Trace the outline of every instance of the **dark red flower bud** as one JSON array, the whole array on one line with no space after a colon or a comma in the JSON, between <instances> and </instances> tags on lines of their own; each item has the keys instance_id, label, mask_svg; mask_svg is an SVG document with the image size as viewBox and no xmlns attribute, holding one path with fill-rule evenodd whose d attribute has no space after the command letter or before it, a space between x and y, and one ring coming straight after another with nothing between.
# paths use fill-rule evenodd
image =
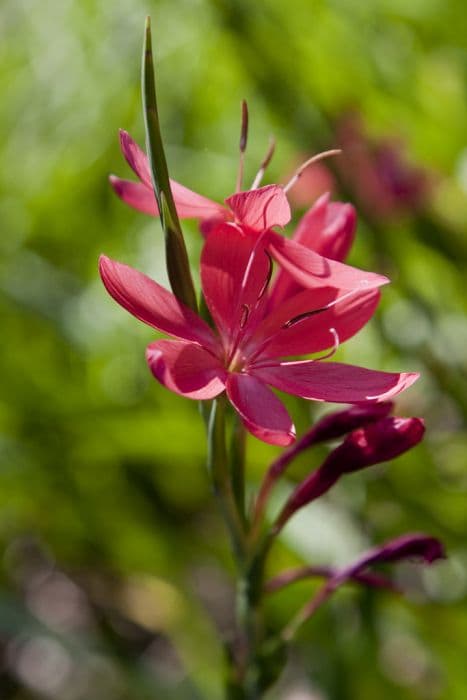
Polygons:
<instances>
[{"instance_id":1,"label":"dark red flower bud","mask_svg":"<svg viewBox=\"0 0 467 700\"><path fill-rule=\"evenodd\" d=\"M277 522L279 529L295 511L327 492L342 475L395 458L417 444L422 438L425 430L423 420L419 418L387 417L351 432L342 443L330 453L320 468L308 476L295 490L290 497Z\"/></svg>"},{"instance_id":2,"label":"dark red flower bud","mask_svg":"<svg viewBox=\"0 0 467 700\"><path fill-rule=\"evenodd\" d=\"M446 558L442 543L437 538L417 533L410 533L390 541L379 547L374 548L363 555L354 563L343 569L332 577L332 587L334 588L350 578L353 578L371 565L375 564L395 562L412 558L417 559L429 564L438 559Z\"/></svg>"},{"instance_id":3,"label":"dark red flower bud","mask_svg":"<svg viewBox=\"0 0 467 700\"><path fill-rule=\"evenodd\" d=\"M331 453L325 462L335 470L344 473L355 471L359 469L392 459L407 451L422 440L425 430L424 421L420 418L387 417L377 422L358 429L349 434L342 444Z\"/></svg>"},{"instance_id":4,"label":"dark red flower bud","mask_svg":"<svg viewBox=\"0 0 467 700\"><path fill-rule=\"evenodd\" d=\"M325 416L314 425L308 433L304 435L300 441L303 449L310 445L338 438L358 428L380 420L388 415L391 411L393 407L393 402L388 401L386 402L362 404L360 405L354 405L342 411L332 413Z\"/></svg>"},{"instance_id":5,"label":"dark red flower bud","mask_svg":"<svg viewBox=\"0 0 467 700\"><path fill-rule=\"evenodd\" d=\"M351 579L366 583L366 578L369 574L365 572L370 565L400 561L409 558L420 560L424 563L430 564L435 560L445 558L445 553L442 543L434 537L417 533L404 535L381 546L369 550L353 563L331 574L326 583L304 607L284 632L284 637L291 639L298 627L313 615L318 608L333 594L335 590Z\"/></svg>"}]
</instances>

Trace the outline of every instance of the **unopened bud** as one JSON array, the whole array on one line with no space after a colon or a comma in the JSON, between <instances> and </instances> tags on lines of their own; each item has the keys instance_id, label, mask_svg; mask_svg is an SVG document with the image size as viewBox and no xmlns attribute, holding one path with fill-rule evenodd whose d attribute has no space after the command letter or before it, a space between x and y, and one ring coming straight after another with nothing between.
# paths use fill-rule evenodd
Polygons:
<instances>
[{"instance_id":1,"label":"unopened bud","mask_svg":"<svg viewBox=\"0 0 467 700\"><path fill-rule=\"evenodd\" d=\"M423 420L419 418L387 417L352 431L340 445L330 453L320 468L311 474L297 487L288 500L276 523L279 530L295 511L319 497L329 490L339 479L343 474L353 472L395 458L417 444L422 438L425 430Z\"/></svg>"}]
</instances>

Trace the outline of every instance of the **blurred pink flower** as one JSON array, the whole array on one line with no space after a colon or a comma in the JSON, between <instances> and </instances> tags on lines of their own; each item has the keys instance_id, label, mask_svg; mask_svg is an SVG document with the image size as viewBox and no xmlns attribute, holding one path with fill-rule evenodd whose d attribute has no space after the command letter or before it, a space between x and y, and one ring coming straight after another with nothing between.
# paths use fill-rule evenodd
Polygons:
<instances>
[{"instance_id":1,"label":"blurred pink flower","mask_svg":"<svg viewBox=\"0 0 467 700\"><path fill-rule=\"evenodd\" d=\"M396 218L408 213L420 211L426 201L430 190L430 178L425 170L409 163L404 153L403 145L395 139L371 140L365 132L361 117L355 112L342 117L336 126L336 139L343 151L342 157L335 162L346 188L352 192L360 207L371 220L382 220Z\"/></svg>"},{"instance_id":2,"label":"blurred pink flower","mask_svg":"<svg viewBox=\"0 0 467 700\"><path fill-rule=\"evenodd\" d=\"M147 359L153 375L170 390L193 399L212 399L225 391L247 429L260 440L280 445L290 444L295 436L293 424L284 406L268 386L311 400L351 403L384 400L397 394L412 384L419 375L411 373L386 373L334 362L320 362L334 352L316 359L285 361L281 358L320 352L354 335L372 317L377 301L373 287L385 282L385 278L367 275L369 288L361 289L352 268L314 254L317 259L334 266L322 277L316 272L303 270L311 287L293 293L288 290L272 299L268 292L273 263L268 252L270 238L259 237L249 228L237 227L234 246L232 242L232 223L224 223L207 235L201 258L201 280L204 297L215 325L216 330L176 299L174 295L141 273L104 256L100 259L100 272L107 290L115 300L141 321L177 339L156 341L148 346ZM251 211L243 205L244 217L250 222L257 209L254 199Z\"/></svg>"}]
</instances>

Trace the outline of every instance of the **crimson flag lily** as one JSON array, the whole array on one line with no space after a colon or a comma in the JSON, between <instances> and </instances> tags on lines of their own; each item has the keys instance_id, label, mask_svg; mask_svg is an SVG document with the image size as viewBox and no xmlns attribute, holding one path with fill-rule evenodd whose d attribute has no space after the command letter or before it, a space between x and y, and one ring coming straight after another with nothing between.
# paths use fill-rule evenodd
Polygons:
<instances>
[{"instance_id":1,"label":"crimson flag lily","mask_svg":"<svg viewBox=\"0 0 467 700\"><path fill-rule=\"evenodd\" d=\"M368 321L375 309L374 290L347 289L349 279L347 266L336 262L343 283L332 288L325 277L321 287L303 290L270 309L267 290L272 271L271 261L264 244L250 235L238 235L233 246L230 224L225 224L208 234L201 257L201 279L204 297L215 325L215 330L161 286L140 272L103 256L100 260L100 273L107 290L115 300L140 320L174 338L154 341L147 349L147 361L154 376L169 389L181 395L198 400L212 399L225 391L249 432L263 441L282 446L290 444L295 438L294 425L284 405L269 387L312 400L351 403L386 400L410 386L419 375L411 373L386 373L334 362L321 363L324 358L284 361L285 357L316 353L352 336ZM330 275L338 284L339 274ZM373 285L380 280L375 275Z\"/></svg>"}]
</instances>

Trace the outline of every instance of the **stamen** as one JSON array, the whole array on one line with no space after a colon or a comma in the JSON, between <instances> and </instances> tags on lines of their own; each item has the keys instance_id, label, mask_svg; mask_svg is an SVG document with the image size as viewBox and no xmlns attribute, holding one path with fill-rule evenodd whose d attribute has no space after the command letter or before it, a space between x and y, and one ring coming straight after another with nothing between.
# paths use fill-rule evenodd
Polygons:
<instances>
[{"instance_id":1,"label":"stamen","mask_svg":"<svg viewBox=\"0 0 467 700\"><path fill-rule=\"evenodd\" d=\"M242 110L241 127L239 147L240 153L238 175L237 174L236 192L241 191L243 182L244 164L244 155L246 150L248 135L248 109L246 100L242 100L241 108Z\"/></svg>"},{"instance_id":2,"label":"stamen","mask_svg":"<svg viewBox=\"0 0 467 700\"><path fill-rule=\"evenodd\" d=\"M301 165L289 181L289 182L284 185L283 188L286 193L293 187L306 169L311 165L316 163L321 160L334 155L338 155L342 152L341 149L332 149L318 154L310 158Z\"/></svg>"},{"instance_id":3,"label":"stamen","mask_svg":"<svg viewBox=\"0 0 467 700\"><path fill-rule=\"evenodd\" d=\"M275 138L271 138L269 146L266 154L255 177L250 189L254 190L258 188L261 183L263 177L265 173L266 169L271 161L275 151L276 143L274 139Z\"/></svg>"},{"instance_id":4,"label":"stamen","mask_svg":"<svg viewBox=\"0 0 467 700\"><path fill-rule=\"evenodd\" d=\"M306 319L311 317L324 311L327 310L327 306L314 310L305 312L294 317L285 323L282 327L283 329L287 329Z\"/></svg>"},{"instance_id":5,"label":"stamen","mask_svg":"<svg viewBox=\"0 0 467 700\"><path fill-rule=\"evenodd\" d=\"M337 304L343 301L349 297L361 291L361 288L355 288L350 290L341 296L336 297L336 298L327 304L315 310L308 311L298 315L294 317L285 323L281 328L285 329L289 328L302 321L315 315L323 312L330 309Z\"/></svg>"},{"instance_id":6,"label":"stamen","mask_svg":"<svg viewBox=\"0 0 467 700\"><path fill-rule=\"evenodd\" d=\"M335 328L329 328L329 332L333 335L334 342L333 344L333 348L327 353L320 357L314 359L314 361L319 361L330 358L331 357L335 354L338 348L340 343L338 334Z\"/></svg>"},{"instance_id":7,"label":"stamen","mask_svg":"<svg viewBox=\"0 0 467 700\"><path fill-rule=\"evenodd\" d=\"M258 303L266 292L270 283L272 277L273 271L273 262L271 256L266 249L264 252L268 258L269 264L269 269L263 286L258 296Z\"/></svg>"},{"instance_id":8,"label":"stamen","mask_svg":"<svg viewBox=\"0 0 467 700\"><path fill-rule=\"evenodd\" d=\"M246 304L242 304L242 312L239 324L240 328L243 329L247 323L250 311L250 307Z\"/></svg>"}]
</instances>

